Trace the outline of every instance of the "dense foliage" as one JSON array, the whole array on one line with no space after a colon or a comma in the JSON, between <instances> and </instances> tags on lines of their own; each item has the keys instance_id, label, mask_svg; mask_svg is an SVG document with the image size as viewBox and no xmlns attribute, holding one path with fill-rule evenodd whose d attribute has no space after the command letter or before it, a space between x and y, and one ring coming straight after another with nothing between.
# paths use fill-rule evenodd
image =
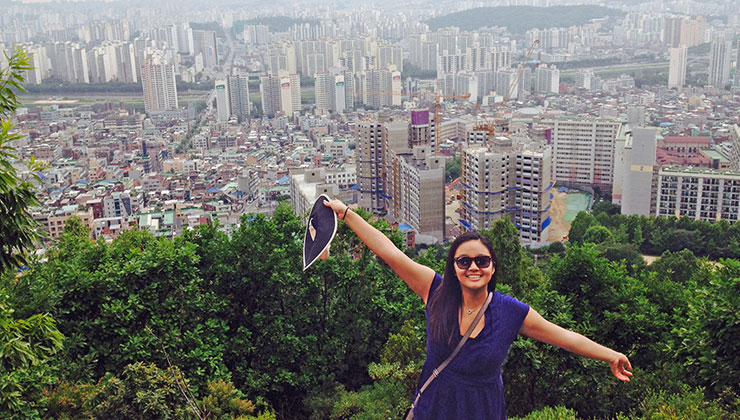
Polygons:
<instances>
[{"instance_id":1,"label":"dense foliage","mask_svg":"<svg viewBox=\"0 0 740 420\"><path fill-rule=\"evenodd\" d=\"M14 154L16 150L9 144L22 138L11 122L11 117L20 104L16 93L23 91L24 72L31 69L29 56L20 48L12 55L6 56L8 63L6 67L0 68L0 270L13 269L28 263L27 252L34 249L36 240L40 238L37 228L38 224L31 214L31 208L39 204L32 181L39 179L35 173L42 169L42 165L32 160L25 165L33 175L23 177L16 168L17 158Z\"/></svg>"},{"instance_id":2,"label":"dense foliage","mask_svg":"<svg viewBox=\"0 0 740 420\"><path fill-rule=\"evenodd\" d=\"M59 351L41 354L46 361L37 382L21 382L24 415L18 415L19 406L0 406L3 418L105 418L105 413L131 411L126 418L198 418L197 412L227 413L213 418L245 418L261 413L282 418L347 419L400 418L409 406L425 355L422 302L341 223L330 260L318 262L305 273L300 270L302 224L287 207L280 207L272 219L253 215L243 218L241 228L229 238L214 226L204 226L173 240L155 238L146 233L128 232L111 243L88 241L86 229L78 222L69 223L46 263L36 265L22 277L6 276L1 287L6 296L7 318L17 320L45 312L65 337ZM601 244L588 243L548 248L535 266L529 252L518 245L516 228L504 219L487 232L500 258L499 289L528 303L552 321L627 353L636 369L633 381L624 385L612 377L605 363L591 361L525 338L515 342L504 370L509 414L527 419L658 418L667 410L681 418L738 418L740 315L740 262L725 258L720 267L703 262L688 251L668 252L649 267L630 273L624 262L607 259ZM443 252L434 248L417 256L419 261L442 271ZM583 236L611 241L625 235L588 227ZM402 237L381 221L373 221L399 245Z\"/></svg>"},{"instance_id":3,"label":"dense foliage","mask_svg":"<svg viewBox=\"0 0 740 420\"><path fill-rule=\"evenodd\" d=\"M602 6L581 5L577 6L558 6L544 7L522 6L480 7L449 14L431 19L427 22L432 30L453 26L463 31L471 31L485 27L507 27L510 32L521 34L530 29L537 28L566 27L588 23L592 19L624 15L622 11Z\"/></svg>"}]
</instances>

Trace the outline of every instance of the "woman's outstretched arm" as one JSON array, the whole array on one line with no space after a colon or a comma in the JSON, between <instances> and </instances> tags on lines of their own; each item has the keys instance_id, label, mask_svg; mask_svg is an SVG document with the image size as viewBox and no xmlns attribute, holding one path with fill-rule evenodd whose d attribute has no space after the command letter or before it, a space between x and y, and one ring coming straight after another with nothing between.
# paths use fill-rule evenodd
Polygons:
<instances>
[{"instance_id":1,"label":"woman's outstretched arm","mask_svg":"<svg viewBox=\"0 0 740 420\"><path fill-rule=\"evenodd\" d=\"M548 321L533 309L530 309L519 332L523 335L564 349L579 355L593 359L607 362L614 376L620 380L627 382L632 375L630 362L624 354L615 351L599 344L578 333L565 329Z\"/></svg>"},{"instance_id":2,"label":"woman's outstretched arm","mask_svg":"<svg viewBox=\"0 0 740 420\"><path fill-rule=\"evenodd\" d=\"M431 283L435 274L432 269L414 261L395 246L391 240L360 217L339 200L333 200L323 203L334 211L339 219L343 219L365 245L392 268L410 288L426 302Z\"/></svg>"}]
</instances>

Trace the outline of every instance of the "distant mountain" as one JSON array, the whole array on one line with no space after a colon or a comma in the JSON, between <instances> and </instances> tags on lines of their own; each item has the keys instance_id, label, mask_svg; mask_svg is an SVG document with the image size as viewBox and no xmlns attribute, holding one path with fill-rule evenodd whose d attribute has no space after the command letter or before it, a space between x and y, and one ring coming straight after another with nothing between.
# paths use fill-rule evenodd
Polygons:
<instances>
[{"instance_id":1,"label":"distant mountain","mask_svg":"<svg viewBox=\"0 0 740 420\"><path fill-rule=\"evenodd\" d=\"M513 33L523 33L530 29L539 28L566 27L588 23L591 19L625 15L622 11L601 6L583 5L581 6L565 6L541 7L519 6L489 7L475 8L431 19L427 21L431 29L435 30L443 27L454 26L458 27L462 30L474 30L484 27L506 27Z\"/></svg>"}]
</instances>

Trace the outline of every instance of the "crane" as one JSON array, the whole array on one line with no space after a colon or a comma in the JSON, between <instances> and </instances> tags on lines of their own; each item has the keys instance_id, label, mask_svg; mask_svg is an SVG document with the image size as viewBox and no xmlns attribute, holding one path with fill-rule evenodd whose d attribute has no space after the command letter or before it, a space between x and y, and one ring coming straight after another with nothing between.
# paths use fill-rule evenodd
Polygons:
<instances>
[{"instance_id":1,"label":"crane","mask_svg":"<svg viewBox=\"0 0 740 420\"><path fill-rule=\"evenodd\" d=\"M513 94L514 90L518 87L518 83L523 73L524 67L531 57L534 50L540 41L538 40L534 40L527 53L524 61L518 68L516 76L510 85L502 101L498 106L501 107L508 101ZM479 124L473 127L473 131L487 131L489 140L493 138L495 134L495 121L490 121L483 115L480 116L484 120L484 124ZM479 105L476 103L476 110L482 111Z\"/></svg>"}]
</instances>

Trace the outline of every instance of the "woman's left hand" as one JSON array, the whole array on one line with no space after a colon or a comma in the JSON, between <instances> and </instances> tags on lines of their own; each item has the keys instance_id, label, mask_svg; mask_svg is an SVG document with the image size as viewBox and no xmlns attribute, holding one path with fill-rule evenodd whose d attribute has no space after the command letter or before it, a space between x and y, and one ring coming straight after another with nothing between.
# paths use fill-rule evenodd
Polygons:
<instances>
[{"instance_id":1,"label":"woman's left hand","mask_svg":"<svg viewBox=\"0 0 740 420\"><path fill-rule=\"evenodd\" d=\"M629 382L632 375L633 375L631 371L632 369L631 365L628 359L623 353L618 353L614 359L609 361L609 365L610 369L615 377L622 381Z\"/></svg>"}]
</instances>

